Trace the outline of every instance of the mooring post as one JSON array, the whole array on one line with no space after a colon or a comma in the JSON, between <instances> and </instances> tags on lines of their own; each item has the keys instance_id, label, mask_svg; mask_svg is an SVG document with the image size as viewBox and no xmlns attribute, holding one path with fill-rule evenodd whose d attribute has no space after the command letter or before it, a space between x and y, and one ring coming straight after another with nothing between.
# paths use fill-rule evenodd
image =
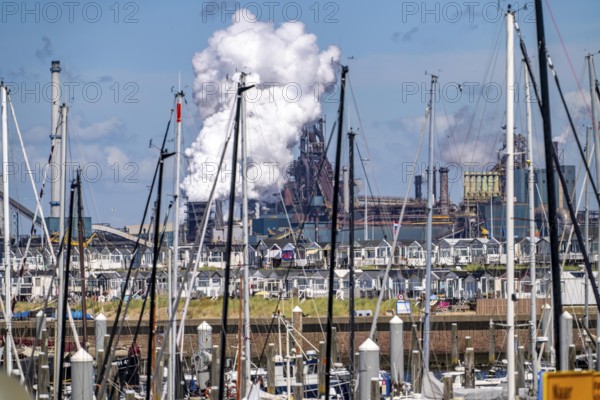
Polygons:
<instances>
[{"instance_id":1,"label":"mooring post","mask_svg":"<svg viewBox=\"0 0 600 400\"><path fill-rule=\"evenodd\" d=\"M459 362L458 357L458 327L456 323L452 323L451 328L451 356L450 363L452 368L456 367L457 366Z\"/></svg>"},{"instance_id":2,"label":"mooring post","mask_svg":"<svg viewBox=\"0 0 600 400\"><path fill-rule=\"evenodd\" d=\"M496 358L495 352L496 346L496 339L495 328L493 320L490 320L489 329L488 353L488 365L490 366L494 365Z\"/></svg>"},{"instance_id":3,"label":"mooring post","mask_svg":"<svg viewBox=\"0 0 600 400\"><path fill-rule=\"evenodd\" d=\"M403 331L403 321L398 316L394 316L389 322L390 336L390 364L392 376L392 381L396 383L400 386L404 383L404 354Z\"/></svg>"},{"instance_id":4,"label":"mooring post","mask_svg":"<svg viewBox=\"0 0 600 400\"><path fill-rule=\"evenodd\" d=\"M412 350L412 371L411 369L413 393L421 393L422 385L421 386L422 377L421 354L419 350Z\"/></svg>"},{"instance_id":5,"label":"mooring post","mask_svg":"<svg viewBox=\"0 0 600 400\"><path fill-rule=\"evenodd\" d=\"M525 377L525 350L524 346L517 346L517 355L516 359L517 367L516 385L517 395L520 388L526 388Z\"/></svg>"},{"instance_id":6,"label":"mooring post","mask_svg":"<svg viewBox=\"0 0 600 400\"><path fill-rule=\"evenodd\" d=\"M474 359L474 351L473 347L467 347L465 351L465 388L475 388Z\"/></svg>"},{"instance_id":7,"label":"mooring post","mask_svg":"<svg viewBox=\"0 0 600 400\"><path fill-rule=\"evenodd\" d=\"M451 400L454 398L453 389L453 377L451 376L444 376L443 379L443 388L444 386L443 399L446 400Z\"/></svg>"},{"instance_id":8,"label":"mooring post","mask_svg":"<svg viewBox=\"0 0 600 400\"><path fill-rule=\"evenodd\" d=\"M573 317L569 312L565 311L561 314L560 321L560 327L559 325L561 336L561 348L566 350L561 353L561 359L559 365L565 370L569 368L569 352L568 350L571 344L573 344Z\"/></svg>"},{"instance_id":9,"label":"mooring post","mask_svg":"<svg viewBox=\"0 0 600 400\"><path fill-rule=\"evenodd\" d=\"M373 378L379 380L379 361L380 349L378 345L369 338L367 338L359 348L359 399L370 399L374 400L379 398L371 398L372 392L371 387Z\"/></svg>"}]
</instances>

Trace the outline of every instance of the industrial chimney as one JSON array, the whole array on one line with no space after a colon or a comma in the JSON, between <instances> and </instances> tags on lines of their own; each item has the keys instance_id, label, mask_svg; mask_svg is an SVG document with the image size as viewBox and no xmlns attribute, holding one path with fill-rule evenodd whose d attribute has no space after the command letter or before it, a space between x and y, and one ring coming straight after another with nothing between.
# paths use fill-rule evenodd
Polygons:
<instances>
[{"instance_id":1,"label":"industrial chimney","mask_svg":"<svg viewBox=\"0 0 600 400\"><path fill-rule=\"evenodd\" d=\"M52 61L50 70L51 72L51 130L50 135L52 147L52 161L50 166L51 182L50 216L53 218L60 218L60 178L62 174L60 170L61 164L61 135L58 131L59 109L61 100L60 79L60 71L61 73L60 61Z\"/></svg>"},{"instance_id":2,"label":"industrial chimney","mask_svg":"<svg viewBox=\"0 0 600 400\"><path fill-rule=\"evenodd\" d=\"M437 194L437 181L436 177L437 173L437 167L434 166L433 171L433 202L434 206L436 204Z\"/></svg>"},{"instance_id":3,"label":"industrial chimney","mask_svg":"<svg viewBox=\"0 0 600 400\"><path fill-rule=\"evenodd\" d=\"M558 206L559 210L565 208L564 205L564 190L562 186L559 181L558 188ZM559 143L560 142L556 141L551 142L553 143L554 151L556 152L557 158L559 161L559 165L555 165L555 168L562 168L559 149ZM553 177L551 178L548 172L546 174L546 179L552 179Z\"/></svg>"},{"instance_id":4,"label":"industrial chimney","mask_svg":"<svg viewBox=\"0 0 600 400\"><path fill-rule=\"evenodd\" d=\"M414 182L415 184L415 199L417 200L421 200L422 198L422 175L416 175L415 178Z\"/></svg>"},{"instance_id":5,"label":"industrial chimney","mask_svg":"<svg viewBox=\"0 0 600 400\"><path fill-rule=\"evenodd\" d=\"M448 168L444 167L439 168L440 178L440 211L442 215L448 215L449 211L449 201L448 178Z\"/></svg>"}]
</instances>

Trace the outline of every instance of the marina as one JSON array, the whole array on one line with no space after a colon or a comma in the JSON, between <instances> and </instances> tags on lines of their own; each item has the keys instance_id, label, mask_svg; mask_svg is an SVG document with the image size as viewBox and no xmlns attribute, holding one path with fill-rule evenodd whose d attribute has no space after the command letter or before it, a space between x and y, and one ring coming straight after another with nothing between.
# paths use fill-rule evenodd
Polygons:
<instances>
[{"instance_id":1,"label":"marina","mask_svg":"<svg viewBox=\"0 0 600 400\"><path fill-rule=\"evenodd\" d=\"M204 49L190 54L193 74L179 72L176 86L151 100L162 106L163 117L145 102L139 129L152 120L151 134L126 135L115 108L107 121L94 125L82 123L91 101L87 90L84 104L69 92L76 77L69 58L56 59L48 36L34 56L45 65L34 72L48 81L43 128L31 128L28 98L21 93L10 65L0 83L0 123L2 152L0 302L0 379L6 378L15 400L196 400L321 399L347 400L444 399L545 399L593 398L598 370L600 220L595 205L599 205L600 147L596 110L600 95L593 54L586 50L577 92L565 94L546 39L547 14L574 71L550 4L537 0L531 5L493 3L501 18L480 30L496 29L484 80L492 79L502 96L490 103L488 90L478 91L478 100L461 107L448 101L448 73L442 68L426 71L418 86L402 85L402 96L420 87L422 99L403 102L421 105L421 115L393 122L399 134L373 140L372 131L384 132L391 123L369 119L387 106L372 109L374 96L368 100L369 125L363 125L362 95L376 73L366 80L361 59L342 51L343 37L326 47L311 30L322 30L308 19L265 20L258 5L236 6L218 23L221 3L202 3ZM136 17L140 3L114 3L115 32L123 32L118 11L132 10L124 21ZM392 42L408 44L418 28L392 34ZM333 9L332 18L340 9L340 3L313 4L312 11ZM145 146L144 161L125 162ZM458 94L473 85L464 80L454 85ZM555 132L559 109L563 114L560 136ZM403 20L410 15L407 1L401 3ZM524 13L533 13L530 26L522 22ZM373 175L383 171L384 189ZM89 174L92 165L100 166L96 178ZM48 136L41 146L36 129ZM92 160L102 153L103 165ZM105 74L98 82L114 80Z\"/></svg>"}]
</instances>

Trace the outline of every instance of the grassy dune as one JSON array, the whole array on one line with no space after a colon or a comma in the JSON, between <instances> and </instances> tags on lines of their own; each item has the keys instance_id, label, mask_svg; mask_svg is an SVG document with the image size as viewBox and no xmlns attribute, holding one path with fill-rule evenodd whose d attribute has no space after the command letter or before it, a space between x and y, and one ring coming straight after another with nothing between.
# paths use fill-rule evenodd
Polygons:
<instances>
[{"instance_id":1,"label":"grassy dune","mask_svg":"<svg viewBox=\"0 0 600 400\"><path fill-rule=\"evenodd\" d=\"M299 305L305 316L316 317L325 317L327 312L327 298L310 299L300 302L296 299L281 300L273 299L266 299L256 296L251 298L250 302L251 318L268 318L278 311L290 319L292 313L292 309ZM215 300L205 299L191 300L188 308L187 319L220 318L222 314L222 299ZM101 312L109 319L114 319L118 305L117 301L101 303L96 303L91 300L87 300L87 312L93 316ZM333 317L349 317L349 300L334 300L333 309ZM127 313L128 320L137 319L142 311L143 300L131 300ZM366 299L356 298L355 305L355 310L370 310L375 311L377 299ZM167 319L167 296L158 296L157 301L157 320ZM241 311L240 299L230 299L229 304L229 318L238 318ZM16 312L41 309L44 305L37 303L21 302L16 305ZM386 310L393 310L395 306L395 300L386 300L381 307L381 314L385 314ZM178 309L178 317L181 316L185 300L181 299ZM150 302L148 301L144 310L144 319L148 318L148 313ZM70 304L73 310L81 310L80 304Z\"/></svg>"}]
</instances>

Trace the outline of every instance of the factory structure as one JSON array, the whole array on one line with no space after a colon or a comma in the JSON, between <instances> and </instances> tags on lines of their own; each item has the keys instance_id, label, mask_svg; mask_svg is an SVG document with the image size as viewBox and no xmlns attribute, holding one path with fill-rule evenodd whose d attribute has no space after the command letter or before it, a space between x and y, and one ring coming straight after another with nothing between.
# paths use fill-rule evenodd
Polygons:
<instances>
[{"instance_id":1,"label":"factory structure","mask_svg":"<svg viewBox=\"0 0 600 400\"><path fill-rule=\"evenodd\" d=\"M330 237L330 232L333 199L333 166L327 158L324 121L303 128L300 142L299 154L289 170L290 177L281 191L281 196L275 196L272 203L253 201L249 205L250 212L251 240L292 238L289 227L293 228L295 235L314 242L326 242ZM505 215L504 202L505 176L504 171L505 155L499 155L497 162L488 171L462 171L462 201L455 203L449 197L449 167L437 164L433 170L433 188L434 203L433 230L434 240L445 238L493 238L501 242L505 240ZM397 196L376 196L366 193L367 185L355 180L356 187L362 187L362 192L355 196L355 240L393 240L394 226L402 209L404 198ZM529 236L528 191L529 163L526 157L527 147L525 138L520 134L515 139L515 210L515 239L519 240ZM414 175L414 196L407 200L405 214L399 234L399 242L425 241L426 214L427 201L423 187L425 180L423 175ZM546 169L534 169L536 188L535 193L536 237L548 236L548 228L544 208L547 203L546 184ZM225 231L221 201L216 201L212 209L206 242L218 242L223 240ZM206 202L188 202L186 232L187 241L192 243L197 233L197 222L206 208ZM555 173L554 179L558 189L557 198L559 221L559 234L565 229L570 229L571 225L565 201L565 195ZM576 166L560 164L566 179L569 193L575 203ZM338 237L343 242L348 240L348 212L340 212ZM235 227L234 238L242 239L241 222ZM591 226L597 226L597 212L590 212ZM344 204L349 190L340 190L341 195L340 204ZM346 188L349 184L346 173L340 184ZM583 211L579 216L583 223Z\"/></svg>"},{"instance_id":2,"label":"factory structure","mask_svg":"<svg viewBox=\"0 0 600 400\"><path fill-rule=\"evenodd\" d=\"M302 128L297 158L287 169L287 179L280 192L275 194L270 201L249 200L250 243L254 244L261 240L292 240L317 243L325 243L330 240L332 211L334 200L334 167L327 157L327 139L325 135L325 119ZM456 203L451 200L449 193L449 174L456 176L455 166L437 163L433 168L433 194L434 200L433 239L492 238L500 242L505 242L504 223L505 156L500 148L497 162L486 171L462 171L462 199ZM354 204L355 241L392 241L404 201L401 196L379 196L369 193L367 184L358 180L350 182L345 172L341 181L340 204L345 205L338 218L338 241L347 244L349 237L348 187L352 184L357 188ZM205 244L221 244L225 242L227 226L224 216L225 201L217 199L209 209L208 202L189 201L185 202L186 219L178 228L183 245L191 245L201 233L200 228L203 215L208 212L208 224L204 239ZM515 137L515 239L519 240L529 236L528 189L529 160L527 160L527 142L521 134ZM427 193L422 189L426 179L418 173L414 178L414 195L407 200L405 213L398 236L400 243L425 242ZM150 226L142 227L114 228L107 225L94 223L90 217L83 217L84 238L90 246L94 246L93 236L102 243L112 243L116 246L131 246L140 231L143 240L150 242L153 230ZM67 136L66 122L68 107L61 103L60 91L52 89L51 120L52 163L65 165ZM62 171L59 177L52 176L50 191L50 213L45 219L53 242L57 245L61 221L68 222L62 204L66 204L66 168L52 168L51 171ZM547 203L546 185L547 175L545 169L537 168L535 172L535 201L536 236L543 237L548 235L545 207ZM570 231L571 224L565 201L565 195L555 173L559 222L559 234ZM560 164L567 182L568 190L575 204L576 166ZM243 244L243 232L240 213L236 212L233 237L237 245ZM60 62L54 60L51 65L52 88L60 88ZM11 198L11 208L33 220L35 214ZM597 233L598 212L594 211L590 213L590 232ZM171 246L174 230L171 226L165 234L167 244ZM575 241L565 246L565 250L578 251ZM32 243L43 244L44 238L38 237ZM577 217L583 225L583 211Z\"/></svg>"}]
</instances>

